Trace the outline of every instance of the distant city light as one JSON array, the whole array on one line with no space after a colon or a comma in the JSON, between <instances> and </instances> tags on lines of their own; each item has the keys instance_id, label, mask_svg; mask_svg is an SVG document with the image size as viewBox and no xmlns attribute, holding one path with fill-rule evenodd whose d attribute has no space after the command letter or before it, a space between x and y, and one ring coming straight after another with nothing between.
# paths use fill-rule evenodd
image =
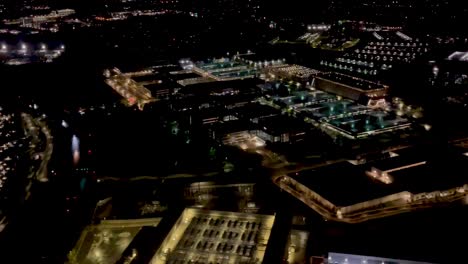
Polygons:
<instances>
[{"instance_id":1,"label":"distant city light","mask_svg":"<svg viewBox=\"0 0 468 264\"><path fill-rule=\"evenodd\" d=\"M72 148L73 158L73 162L75 166L77 165L80 159L80 142L79 138L75 135L73 135L72 140Z\"/></svg>"},{"instance_id":2,"label":"distant city light","mask_svg":"<svg viewBox=\"0 0 468 264\"><path fill-rule=\"evenodd\" d=\"M432 126L428 124L425 124L423 125L425 130L427 131L431 130Z\"/></svg>"},{"instance_id":3,"label":"distant city light","mask_svg":"<svg viewBox=\"0 0 468 264\"><path fill-rule=\"evenodd\" d=\"M434 66L432 70L432 71L435 77L436 76L437 76L439 72L439 68L436 66Z\"/></svg>"}]
</instances>

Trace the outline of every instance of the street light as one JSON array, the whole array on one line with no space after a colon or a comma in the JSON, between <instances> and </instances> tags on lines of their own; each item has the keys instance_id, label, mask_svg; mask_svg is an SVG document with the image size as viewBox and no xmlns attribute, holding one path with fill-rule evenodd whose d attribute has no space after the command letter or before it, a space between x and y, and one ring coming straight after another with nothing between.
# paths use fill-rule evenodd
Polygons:
<instances>
[{"instance_id":1,"label":"street light","mask_svg":"<svg viewBox=\"0 0 468 264\"><path fill-rule=\"evenodd\" d=\"M25 52L27 51L27 47L25 43L21 43L20 47L20 51Z\"/></svg>"}]
</instances>

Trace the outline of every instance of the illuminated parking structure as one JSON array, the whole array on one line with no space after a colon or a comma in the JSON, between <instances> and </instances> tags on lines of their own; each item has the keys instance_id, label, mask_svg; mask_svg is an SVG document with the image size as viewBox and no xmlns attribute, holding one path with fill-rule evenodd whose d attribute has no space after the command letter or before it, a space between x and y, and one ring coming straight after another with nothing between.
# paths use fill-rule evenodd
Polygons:
<instances>
[{"instance_id":1,"label":"illuminated parking structure","mask_svg":"<svg viewBox=\"0 0 468 264\"><path fill-rule=\"evenodd\" d=\"M205 211L188 207L182 214L152 259L151 264L168 263L256 263L262 263L269 238L275 217L268 215L263 215L216 211Z\"/></svg>"}]
</instances>

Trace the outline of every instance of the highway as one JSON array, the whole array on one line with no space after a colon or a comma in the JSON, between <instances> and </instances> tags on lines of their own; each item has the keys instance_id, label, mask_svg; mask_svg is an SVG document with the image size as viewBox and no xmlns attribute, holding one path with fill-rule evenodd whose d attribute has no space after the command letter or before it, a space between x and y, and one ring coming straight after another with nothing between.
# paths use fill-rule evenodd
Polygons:
<instances>
[{"instance_id":1,"label":"highway","mask_svg":"<svg viewBox=\"0 0 468 264\"><path fill-rule=\"evenodd\" d=\"M48 176L48 164L52 156L53 150L53 138L49 129L45 123L45 122L39 119L40 120L36 120L37 124L40 128L41 132L45 135L46 140L45 144L45 148L43 152L42 153L42 161L38 170L37 171L36 175L36 179L43 182L48 181L47 174Z\"/></svg>"},{"instance_id":2,"label":"highway","mask_svg":"<svg viewBox=\"0 0 468 264\"><path fill-rule=\"evenodd\" d=\"M53 152L53 138L50 131L45 122L40 118L34 118L30 115L22 112L23 127L27 136L31 136L32 139L31 144L31 152L30 154L32 158L38 157L41 161L39 167L31 173L30 178L34 178L39 181L43 182L48 181L47 174L48 176L48 164L52 156ZM45 140L44 145L44 149L37 150L37 147L41 145L40 133L44 134Z\"/></svg>"}]
</instances>

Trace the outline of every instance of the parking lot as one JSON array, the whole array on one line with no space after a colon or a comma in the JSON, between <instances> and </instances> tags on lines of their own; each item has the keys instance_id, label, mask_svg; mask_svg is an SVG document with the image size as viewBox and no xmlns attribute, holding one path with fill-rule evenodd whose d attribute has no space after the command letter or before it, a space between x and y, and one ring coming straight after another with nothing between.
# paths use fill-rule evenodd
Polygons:
<instances>
[{"instance_id":1,"label":"parking lot","mask_svg":"<svg viewBox=\"0 0 468 264\"><path fill-rule=\"evenodd\" d=\"M274 220L274 216L259 215L229 212L209 211L208 212L190 208L185 210L178 222L168 236L160 249L153 259L152 263L169 263L173 264L180 263L261 263L270 234L272 225Z\"/></svg>"}]
</instances>

